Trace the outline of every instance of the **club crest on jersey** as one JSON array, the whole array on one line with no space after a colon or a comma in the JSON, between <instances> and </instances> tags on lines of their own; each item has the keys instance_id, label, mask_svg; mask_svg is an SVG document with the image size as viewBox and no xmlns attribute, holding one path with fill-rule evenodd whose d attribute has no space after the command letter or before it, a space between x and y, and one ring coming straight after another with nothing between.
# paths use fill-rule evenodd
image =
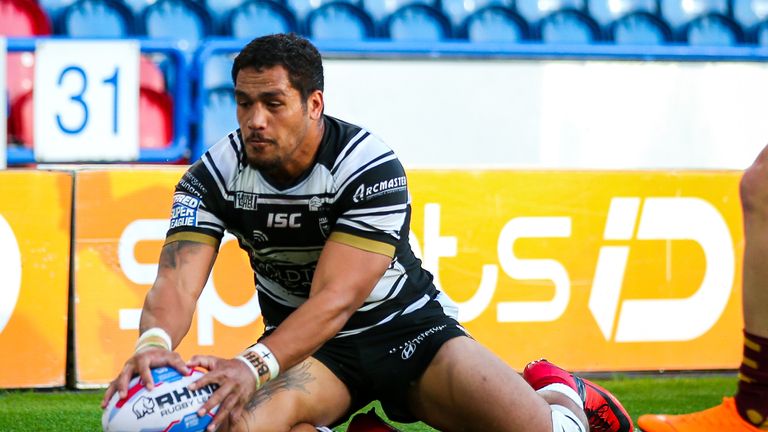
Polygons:
<instances>
[{"instance_id":1,"label":"club crest on jersey","mask_svg":"<svg viewBox=\"0 0 768 432\"><path fill-rule=\"evenodd\" d=\"M367 186L363 183L357 188L353 196L353 200L355 203L371 199L378 196L401 191L406 189L406 176L402 176L394 178L388 180L384 180Z\"/></svg>"},{"instance_id":2,"label":"club crest on jersey","mask_svg":"<svg viewBox=\"0 0 768 432\"><path fill-rule=\"evenodd\" d=\"M326 216L322 216L318 219L319 227L324 238L327 238L330 232L330 224L328 219Z\"/></svg>"},{"instance_id":3,"label":"club crest on jersey","mask_svg":"<svg viewBox=\"0 0 768 432\"><path fill-rule=\"evenodd\" d=\"M242 191L238 191L235 195L235 208L240 209L253 211L257 210L257 199L258 195L256 194Z\"/></svg>"}]
</instances>

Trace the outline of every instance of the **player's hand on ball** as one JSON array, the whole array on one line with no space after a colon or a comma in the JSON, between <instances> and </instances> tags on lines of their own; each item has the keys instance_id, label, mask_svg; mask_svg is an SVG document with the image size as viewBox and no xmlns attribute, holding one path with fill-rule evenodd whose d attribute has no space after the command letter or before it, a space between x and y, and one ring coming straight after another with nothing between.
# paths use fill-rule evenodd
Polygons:
<instances>
[{"instance_id":1,"label":"player's hand on ball","mask_svg":"<svg viewBox=\"0 0 768 432\"><path fill-rule=\"evenodd\" d=\"M198 412L198 416L202 416L215 407L219 406L214 422L208 426L208 431L213 431L227 419L230 425L236 423L241 416L245 406L253 397L257 389L255 377L249 368L241 361L237 359L224 359L219 357L198 355L193 357L188 364L189 367L202 367L210 371L189 387L193 390L201 388L211 383L217 383L219 387L206 402Z\"/></svg>"},{"instance_id":2,"label":"player's hand on ball","mask_svg":"<svg viewBox=\"0 0 768 432\"><path fill-rule=\"evenodd\" d=\"M117 377L110 384L106 391L101 404L102 409L106 407L110 399L115 392L119 393L121 399L126 398L129 382L134 376L138 374L148 391L155 387L150 369L155 367L166 366L172 367L184 375L188 375L191 371L178 353L163 348L153 347L148 347L133 354L125 363L123 368Z\"/></svg>"}]
</instances>

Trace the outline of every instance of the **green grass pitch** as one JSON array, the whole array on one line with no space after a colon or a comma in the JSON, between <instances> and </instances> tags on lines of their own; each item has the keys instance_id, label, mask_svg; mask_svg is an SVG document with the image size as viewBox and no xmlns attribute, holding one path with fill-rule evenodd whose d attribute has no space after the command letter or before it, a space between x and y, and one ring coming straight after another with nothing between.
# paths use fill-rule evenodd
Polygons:
<instances>
[{"instance_id":1,"label":"green grass pitch","mask_svg":"<svg viewBox=\"0 0 768 432\"><path fill-rule=\"evenodd\" d=\"M640 414L649 413L681 413L704 409L718 404L723 396L732 395L736 388L736 374L723 374L698 376L667 376L647 375L639 377L632 377L618 374L608 379L595 379L594 381L610 390L620 399L635 421ZM71 431L96 432L101 430L100 421L101 411L99 407L102 391L0 391L0 432L67 432ZM424 432L434 430L417 422L416 424L395 424L400 430L408 432ZM340 432L345 431L345 424L336 429ZM382 414L381 408L376 407L378 413Z\"/></svg>"}]
</instances>

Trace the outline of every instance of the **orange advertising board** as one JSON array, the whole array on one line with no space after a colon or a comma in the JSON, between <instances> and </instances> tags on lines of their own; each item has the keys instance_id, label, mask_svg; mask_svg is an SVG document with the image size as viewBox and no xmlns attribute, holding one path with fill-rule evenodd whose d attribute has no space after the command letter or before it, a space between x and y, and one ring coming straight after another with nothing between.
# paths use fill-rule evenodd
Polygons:
<instances>
[{"instance_id":1,"label":"orange advertising board","mask_svg":"<svg viewBox=\"0 0 768 432\"><path fill-rule=\"evenodd\" d=\"M77 297L75 308L75 342L77 381L80 386L103 384L114 378L132 352L138 333L138 324L143 301L155 278L159 255L168 225L174 187L185 170L179 168L164 169L140 169L79 172L76 178L74 254L76 262L74 283ZM201 297L191 328L178 350L187 359L195 354L235 355L254 342L262 332L252 275L247 258L240 250L233 238L228 236L224 239L210 279Z\"/></svg>"},{"instance_id":2,"label":"orange advertising board","mask_svg":"<svg viewBox=\"0 0 768 432\"><path fill-rule=\"evenodd\" d=\"M582 371L733 368L739 365L741 349L740 287L743 240L737 172L601 172L409 170L409 185L413 201L412 244L442 289L460 304L460 320L474 336L518 370L528 361L544 356L569 368ZM156 275L156 264L168 224L173 188L183 168L156 170L81 171L76 178L75 218L76 362L78 383L82 386L104 384L114 377L134 348L141 304ZM186 358L199 352L231 357L256 339L263 331L247 258L232 239L225 237L211 278L201 298L191 329L178 351Z\"/></svg>"},{"instance_id":3,"label":"orange advertising board","mask_svg":"<svg viewBox=\"0 0 768 432\"><path fill-rule=\"evenodd\" d=\"M743 242L742 219L738 193L739 172L641 172L439 171L409 171L409 185L413 200L412 229L426 267L433 271L441 288L460 304L460 320L473 335L518 370L531 360L545 357L572 370L589 371L734 368L739 366L741 351L741 273Z\"/></svg>"},{"instance_id":4,"label":"orange advertising board","mask_svg":"<svg viewBox=\"0 0 768 432\"><path fill-rule=\"evenodd\" d=\"M0 231L0 353L0 388L45 387L65 385L70 255L70 237L72 194L72 173L37 171L0 171Z\"/></svg>"}]
</instances>

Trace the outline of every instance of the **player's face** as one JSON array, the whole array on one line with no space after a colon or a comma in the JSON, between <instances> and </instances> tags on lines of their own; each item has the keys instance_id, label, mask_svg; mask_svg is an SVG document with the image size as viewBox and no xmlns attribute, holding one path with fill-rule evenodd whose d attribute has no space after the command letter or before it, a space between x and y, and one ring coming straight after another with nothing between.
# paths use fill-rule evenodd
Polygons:
<instances>
[{"instance_id":1,"label":"player's face","mask_svg":"<svg viewBox=\"0 0 768 432\"><path fill-rule=\"evenodd\" d=\"M299 175L311 164L319 140L318 136L310 131L322 114L322 93L317 91L308 96L308 101L303 101L298 90L291 85L287 71L281 65L260 70L245 68L239 71L236 79L235 92L238 122L242 133L247 160L251 166L275 177L286 179Z\"/></svg>"}]
</instances>

